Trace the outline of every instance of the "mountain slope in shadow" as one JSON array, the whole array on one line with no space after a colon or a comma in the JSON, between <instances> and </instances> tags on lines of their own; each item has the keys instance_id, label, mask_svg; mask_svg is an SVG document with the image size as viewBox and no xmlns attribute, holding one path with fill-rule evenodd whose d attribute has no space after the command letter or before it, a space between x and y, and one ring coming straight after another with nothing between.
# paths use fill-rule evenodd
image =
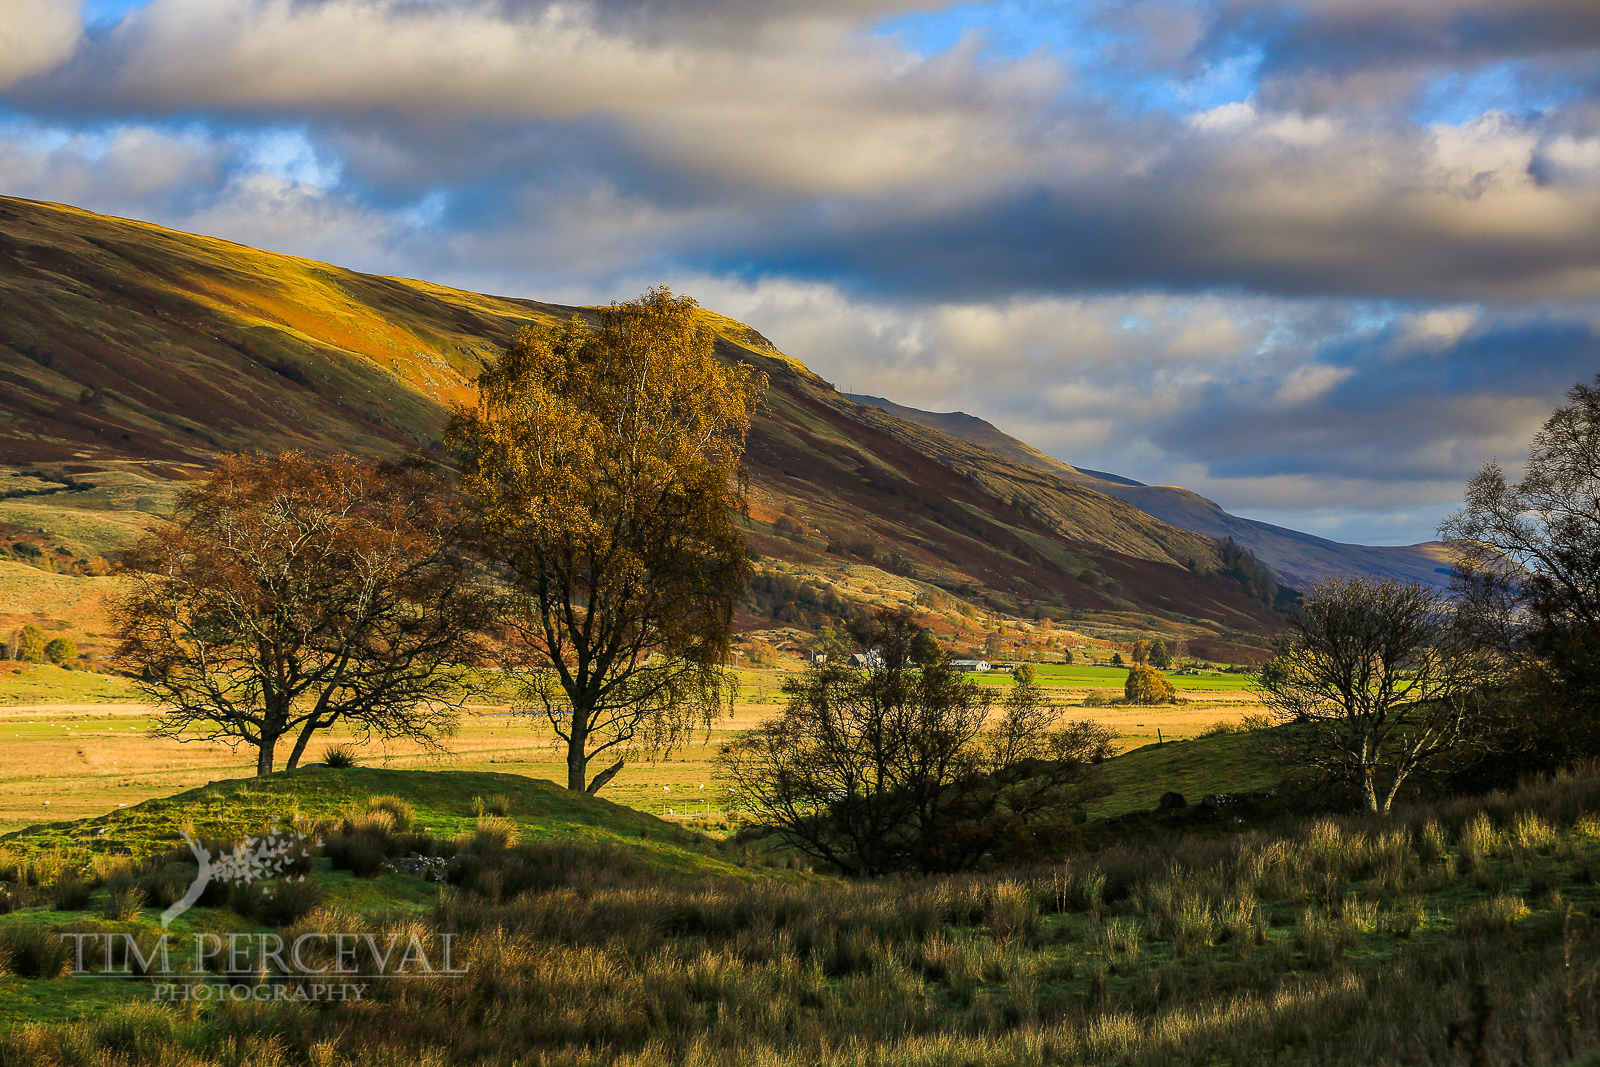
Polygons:
<instances>
[{"instance_id":1,"label":"mountain slope in shadow","mask_svg":"<svg viewBox=\"0 0 1600 1067\"><path fill-rule=\"evenodd\" d=\"M848 393L848 399L973 443L1012 461L1121 500L1173 526L1220 539L1229 537L1252 551L1290 586L1303 590L1326 578L1369 574L1417 581L1438 587L1448 586L1454 554L1444 541L1392 547L1346 544L1228 513L1215 502L1183 487L1146 485L1133 480L1064 463L1007 434L986 421L963 412L937 413L906 407L878 397Z\"/></svg>"}]
</instances>

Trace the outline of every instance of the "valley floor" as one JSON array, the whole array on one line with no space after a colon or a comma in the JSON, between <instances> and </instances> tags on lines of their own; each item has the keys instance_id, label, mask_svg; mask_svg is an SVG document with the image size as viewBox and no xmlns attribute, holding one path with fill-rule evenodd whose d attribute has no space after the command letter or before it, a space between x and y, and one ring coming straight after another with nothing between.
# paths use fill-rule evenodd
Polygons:
<instances>
[{"instance_id":1,"label":"valley floor","mask_svg":"<svg viewBox=\"0 0 1600 1067\"><path fill-rule=\"evenodd\" d=\"M254 773L253 753L200 742L183 743L148 736L154 709L129 701L136 695L123 679L40 666L26 668L24 675L0 675L0 834L37 822L86 817L217 780L245 777ZM722 816L711 763L722 743L780 710L782 671L747 672L732 717L718 722L709 737L662 762L631 766L603 792L606 798L665 818L719 821ZM565 764L552 747L549 727L501 707L473 707L443 752L429 753L414 745L373 742L358 746L358 759L369 766L497 771L565 782ZM1218 722L1232 722L1261 707L1251 692L1235 688L1188 690L1183 704L1158 707L1104 706L1071 711L1070 716L1096 719L1118 731L1123 751L1165 740L1190 739ZM1044 677L1051 699L1078 706L1093 687L1109 696L1116 690L1083 684L1121 679L1125 671L1078 667L1071 677ZM315 761L329 744L351 740L348 732L334 731L313 741L306 761ZM1109 814L1126 809L1113 796L1095 810ZM1223 682L1236 687L1240 678L1223 678Z\"/></svg>"}]
</instances>

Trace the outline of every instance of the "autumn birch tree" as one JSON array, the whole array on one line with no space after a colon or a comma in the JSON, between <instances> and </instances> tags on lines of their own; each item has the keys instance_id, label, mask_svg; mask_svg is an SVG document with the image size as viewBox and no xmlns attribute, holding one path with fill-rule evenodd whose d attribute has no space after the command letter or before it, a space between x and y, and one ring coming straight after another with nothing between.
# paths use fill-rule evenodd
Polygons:
<instances>
[{"instance_id":1,"label":"autumn birch tree","mask_svg":"<svg viewBox=\"0 0 1600 1067\"><path fill-rule=\"evenodd\" d=\"M714 338L701 321L694 301L663 288L600 310L598 329L576 317L560 328L524 327L498 362L478 378L479 404L457 412L447 438L462 454L462 486L476 504L483 544L510 587L507 667L526 709L547 719L565 750L568 788L595 793L633 759L668 753L709 720L724 698L734 599L752 573L733 515L744 503L739 466L753 408L766 379L744 363L726 367L714 357Z\"/></svg>"}]
</instances>

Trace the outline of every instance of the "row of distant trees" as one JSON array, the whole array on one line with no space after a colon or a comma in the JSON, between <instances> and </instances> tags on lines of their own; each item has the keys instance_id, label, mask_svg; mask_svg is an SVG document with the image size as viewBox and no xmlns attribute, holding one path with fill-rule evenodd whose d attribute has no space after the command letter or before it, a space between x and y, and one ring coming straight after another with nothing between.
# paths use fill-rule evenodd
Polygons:
<instances>
[{"instance_id":1,"label":"row of distant trees","mask_svg":"<svg viewBox=\"0 0 1600 1067\"><path fill-rule=\"evenodd\" d=\"M41 663L49 662L58 664L69 663L78 658L79 652L76 644L71 638L63 636L49 637L35 625L27 624L18 630L9 645L0 644L0 656L15 661Z\"/></svg>"},{"instance_id":2,"label":"row of distant trees","mask_svg":"<svg viewBox=\"0 0 1600 1067\"><path fill-rule=\"evenodd\" d=\"M525 709L544 714L566 747L569 788L596 792L636 753L672 747L729 696L725 673L734 596L749 579L750 565L731 517L744 502L738 464L763 378L746 365L722 366L691 299L660 289L600 311L598 329L576 319L558 328L526 327L478 381L478 404L457 411L445 434L461 465L455 484L421 457L392 462L298 455L232 457L178 499L174 520L142 540L123 560L132 588L114 607L116 656L162 709L159 733L254 747L259 775L300 763L315 735L340 723L364 735L434 744L451 732L482 668Z\"/></svg>"}]
</instances>

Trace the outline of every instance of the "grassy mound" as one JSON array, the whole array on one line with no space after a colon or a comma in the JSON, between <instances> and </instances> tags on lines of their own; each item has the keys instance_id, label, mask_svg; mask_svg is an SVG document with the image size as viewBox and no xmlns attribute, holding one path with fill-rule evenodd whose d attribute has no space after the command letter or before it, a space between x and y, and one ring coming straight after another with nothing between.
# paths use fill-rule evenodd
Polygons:
<instances>
[{"instance_id":1,"label":"grassy mound","mask_svg":"<svg viewBox=\"0 0 1600 1067\"><path fill-rule=\"evenodd\" d=\"M1283 775L1265 755L1266 731L1248 731L1143 746L1106 761L1101 768L1104 778L1116 787L1115 792L1089 808L1090 817L1103 818L1154 808L1161 795L1170 791L1179 792L1191 803L1207 795L1260 791L1274 786Z\"/></svg>"},{"instance_id":2,"label":"grassy mound","mask_svg":"<svg viewBox=\"0 0 1600 1067\"><path fill-rule=\"evenodd\" d=\"M255 778L225 780L88 819L31 826L0 837L0 849L25 856L49 853L76 856L123 854L139 859L182 845L181 833L229 840L251 835L276 822L327 817L374 796L398 796L414 807L418 826L441 839L474 829L481 799L514 826L521 841L560 839L623 844L642 851L664 870L735 874L744 871L710 841L663 820L601 798L575 794L548 781L511 774L486 772L399 770L359 767L346 769L310 768Z\"/></svg>"}]
</instances>

